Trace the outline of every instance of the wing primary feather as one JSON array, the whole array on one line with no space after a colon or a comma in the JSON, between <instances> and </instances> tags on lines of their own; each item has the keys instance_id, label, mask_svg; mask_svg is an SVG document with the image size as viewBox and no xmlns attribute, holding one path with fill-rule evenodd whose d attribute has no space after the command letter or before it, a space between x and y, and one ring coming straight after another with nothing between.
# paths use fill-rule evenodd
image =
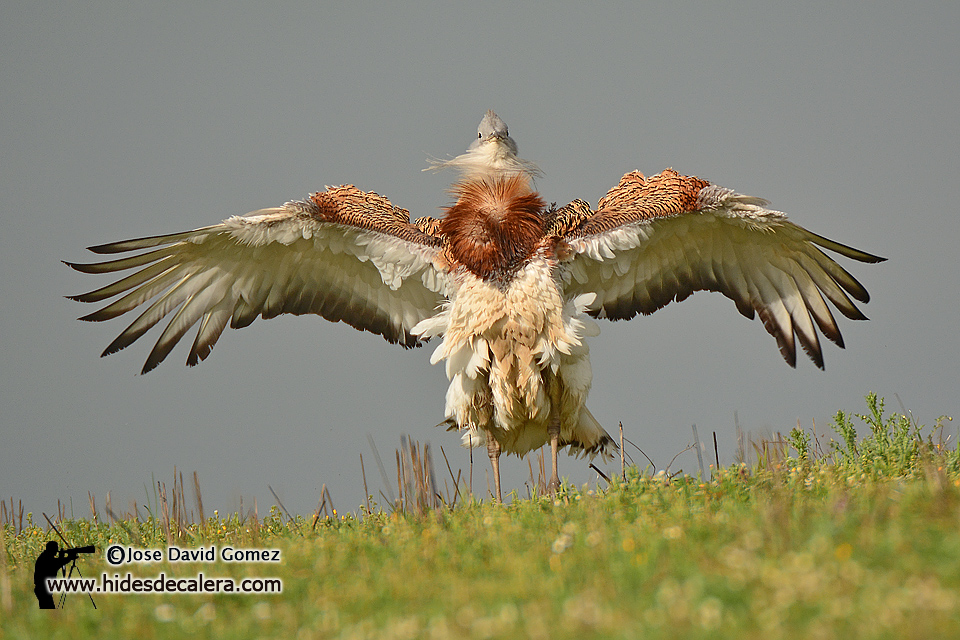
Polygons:
<instances>
[{"instance_id":1,"label":"wing primary feather","mask_svg":"<svg viewBox=\"0 0 960 640\"><path fill-rule=\"evenodd\" d=\"M202 319L194 342L187 360L187 366L195 366L209 355L226 326L231 316L231 309L222 302L220 306L207 312Z\"/></svg>"},{"instance_id":2,"label":"wing primary feather","mask_svg":"<svg viewBox=\"0 0 960 640\"><path fill-rule=\"evenodd\" d=\"M820 369L824 369L823 357L817 333L803 297L800 291L800 287L793 275L783 265L775 264L778 273L768 275L770 281L777 290L792 320L793 330L803 350Z\"/></svg>"},{"instance_id":3,"label":"wing primary feather","mask_svg":"<svg viewBox=\"0 0 960 640\"><path fill-rule=\"evenodd\" d=\"M114 296L145 283L173 266L169 263L174 261L173 256L166 256L158 261L116 282L93 291L83 294L72 296L66 296L70 299L82 302L98 302Z\"/></svg>"},{"instance_id":4,"label":"wing primary feather","mask_svg":"<svg viewBox=\"0 0 960 640\"><path fill-rule=\"evenodd\" d=\"M178 265L170 268L157 276L154 279L97 311L80 318L79 320L97 322L118 317L139 306L162 291L179 278L186 278L190 275L184 275L182 268Z\"/></svg>"},{"instance_id":5,"label":"wing primary feather","mask_svg":"<svg viewBox=\"0 0 960 640\"><path fill-rule=\"evenodd\" d=\"M189 231L127 240L89 247L90 251L100 254L108 254L119 253L172 244L179 241L190 239L200 235L205 235L212 230L221 227L221 225L213 225Z\"/></svg>"},{"instance_id":6,"label":"wing primary feather","mask_svg":"<svg viewBox=\"0 0 960 640\"><path fill-rule=\"evenodd\" d=\"M867 318L854 304L841 288L830 273L824 270L819 262L806 252L797 253L797 259L801 266L811 277L819 288L844 316L856 320L866 320Z\"/></svg>"},{"instance_id":7,"label":"wing primary feather","mask_svg":"<svg viewBox=\"0 0 960 640\"><path fill-rule=\"evenodd\" d=\"M768 316L769 320L764 320L764 324L767 329L776 339L782 356L791 367L796 367L796 345L792 318L781 295L768 275L761 271L757 283L763 305L760 309Z\"/></svg>"},{"instance_id":8,"label":"wing primary feather","mask_svg":"<svg viewBox=\"0 0 960 640\"><path fill-rule=\"evenodd\" d=\"M810 249L808 253L838 285L859 301L865 303L869 303L869 294L860 282L830 257L825 254L817 247L808 245Z\"/></svg>"},{"instance_id":9,"label":"wing primary feather","mask_svg":"<svg viewBox=\"0 0 960 640\"><path fill-rule=\"evenodd\" d=\"M810 230L803 229L811 242L849 258L862 262L869 263L879 263L887 260L887 258L878 256L856 249L852 247L829 239L809 231Z\"/></svg>"},{"instance_id":10,"label":"wing primary feather","mask_svg":"<svg viewBox=\"0 0 960 640\"><path fill-rule=\"evenodd\" d=\"M788 314L773 286L766 277L762 270L758 270L759 277L753 277L743 276L744 281L753 307L760 318L765 328L776 340L781 354L786 362L792 367L796 367L796 355L792 324ZM735 268L742 273L745 266L753 264L750 256L746 256L740 251L754 249L754 245L739 246L731 242L729 246L735 259Z\"/></svg>"},{"instance_id":11,"label":"wing primary feather","mask_svg":"<svg viewBox=\"0 0 960 640\"><path fill-rule=\"evenodd\" d=\"M148 356L141 373L145 374L154 368L162 362L187 331L192 327L210 306L210 301L215 299L219 294L222 298L222 292L211 286L211 281L218 277L212 272L197 282L190 282L195 292L189 295L168 323Z\"/></svg>"},{"instance_id":12,"label":"wing primary feather","mask_svg":"<svg viewBox=\"0 0 960 640\"><path fill-rule=\"evenodd\" d=\"M164 247L159 249L136 255L118 259L95 263L79 263L63 262L68 266L82 273L95 274L110 273L146 265L156 261L163 257L172 254L174 247Z\"/></svg>"},{"instance_id":13,"label":"wing primary feather","mask_svg":"<svg viewBox=\"0 0 960 640\"><path fill-rule=\"evenodd\" d=\"M180 281L166 292L147 309L104 350L100 357L109 355L127 347L139 338L190 295L189 291L183 290L186 283L190 280L190 276L184 276Z\"/></svg>"},{"instance_id":14,"label":"wing primary feather","mask_svg":"<svg viewBox=\"0 0 960 640\"><path fill-rule=\"evenodd\" d=\"M819 290L807 272L794 262L791 262L791 275L796 283L809 312L824 336L841 348L845 347L842 337L834 317Z\"/></svg>"}]
</instances>

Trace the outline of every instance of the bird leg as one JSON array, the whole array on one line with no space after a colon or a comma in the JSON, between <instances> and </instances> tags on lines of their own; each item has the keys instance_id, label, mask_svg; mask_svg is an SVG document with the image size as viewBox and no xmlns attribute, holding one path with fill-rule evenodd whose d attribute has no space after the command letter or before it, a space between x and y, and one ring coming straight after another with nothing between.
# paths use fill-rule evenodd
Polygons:
<instances>
[{"instance_id":1,"label":"bird leg","mask_svg":"<svg viewBox=\"0 0 960 640\"><path fill-rule=\"evenodd\" d=\"M498 503L502 502L499 466L499 458L501 454L501 447L498 441L490 434L488 434L487 443L487 449L493 470L496 499Z\"/></svg>"},{"instance_id":2,"label":"bird leg","mask_svg":"<svg viewBox=\"0 0 960 640\"><path fill-rule=\"evenodd\" d=\"M548 427L548 433L550 440L551 450L552 472L550 480L547 486L550 493L555 496L560 487L560 482L558 472L558 456L560 429L559 415L556 418L552 419Z\"/></svg>"}]
</instances>

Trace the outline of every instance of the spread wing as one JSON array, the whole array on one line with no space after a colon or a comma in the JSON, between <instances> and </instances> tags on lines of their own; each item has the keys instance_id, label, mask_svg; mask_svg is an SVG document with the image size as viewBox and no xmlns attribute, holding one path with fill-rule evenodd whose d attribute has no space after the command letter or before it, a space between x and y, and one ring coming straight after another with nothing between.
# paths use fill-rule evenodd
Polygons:
<instances>
[{"instance_id":1,"label":"spread wing","mask_svg":"<svg viewBox=\"0 0 960 640\"><path fill-rule=\"evenodd\" d=\"M796 366L795 337L818 368L824 367L816 326L829 339L842 347L842 338L826 299L850 319L866 319L850 298L866 303L869 294L857 280L820 249L824 248L860 262L878 262L884 259L823 238L787 220L785 214L765 208L768 202L668 170L646 179L640 172L628 173L600 202L595 212L585 202L577 200L555 212L550 231L566 241L564 276L567 296L593 292L598 296L588 311L599 318L628 319L639 313L650 314L674 300L682 301L697 290L718 291L733 300L741 314L752 319L756 312L775 339L786 362Z\"/></svg>"},{"instance_id":2,"label":"spread wing","mask_svg":"<svg viewBox=\"0 0 960 640\"><path fill-rule=\"evenodd\" d=\"M310 313L383 336L388 341L412 348L420 342L409 330L420 321L434 314L444 298L446 278L433 264L441 240L410 222L408 211L393 206L386 198L347 185L311 195L309 199L228 219L219 224L181 233L119 242L89 248L97 254L111 254L148 251L94 264L67 264L80 272L98 274L136 269L132 274L92 292L71 297L81 302L97 302L121 296L103 308L80 319L91 321L105 321L145 305L146 310L104 350L104 356L125 348L173 312L143 368L143 374L157 366L191 327L200 323L187 362L191 367L207 357L227 324L235 328L245 327L258 317L271 318L284 313L300 315Z\"/></svg>"}]
</instances>

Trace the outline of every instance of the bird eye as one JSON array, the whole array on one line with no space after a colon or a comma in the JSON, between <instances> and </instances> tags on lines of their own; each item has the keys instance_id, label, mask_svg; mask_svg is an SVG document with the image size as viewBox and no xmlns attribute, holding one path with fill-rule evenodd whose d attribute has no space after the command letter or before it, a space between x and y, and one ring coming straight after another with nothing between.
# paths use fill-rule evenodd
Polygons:
<instances>
[{"instance_id":1,"label":"bird eye","mask_svg":"<svg viewBox=\"0 0 960 640\"><path fill-rule=\"evenodd\" d=\"M482 139L483 135L481 132L478 132L478 139Z\"/></svg>"}]
</instances>

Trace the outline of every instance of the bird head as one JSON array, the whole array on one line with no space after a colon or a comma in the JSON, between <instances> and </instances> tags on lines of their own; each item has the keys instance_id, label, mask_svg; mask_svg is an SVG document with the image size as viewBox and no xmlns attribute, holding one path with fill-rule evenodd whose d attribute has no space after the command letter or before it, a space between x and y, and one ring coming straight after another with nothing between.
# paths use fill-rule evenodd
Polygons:
<instances>
[{"instance_id":1,"label":"bird head","mask_svg":"<svg viewBox=\"0 0 960 640\"><path fill-rule=\"evenodd\" d=\"M430 165L426 170L438 170L450 167L459 170L465 179L491 179L524 175L531 178L541 175L539 168L533 163L522 159L517 156L518 147L515 141L510 137L507 125L494 111L488 110L479 124L476 137L465 153L446 161L430 160Z\"/></svg>"},{"instance_id":2,"label":"bird head","mask_svg":"<svg viewBox=\"0 0 960 640\"><path fill-rule=\"evenodd\" d=\"M516 155L518 148L516 142L510 137L507 124L492 110L488 110L478 126L478 136L469 147L470 151L485 147L496 149L495 153Z\"/></svg>"}]
</instances>

